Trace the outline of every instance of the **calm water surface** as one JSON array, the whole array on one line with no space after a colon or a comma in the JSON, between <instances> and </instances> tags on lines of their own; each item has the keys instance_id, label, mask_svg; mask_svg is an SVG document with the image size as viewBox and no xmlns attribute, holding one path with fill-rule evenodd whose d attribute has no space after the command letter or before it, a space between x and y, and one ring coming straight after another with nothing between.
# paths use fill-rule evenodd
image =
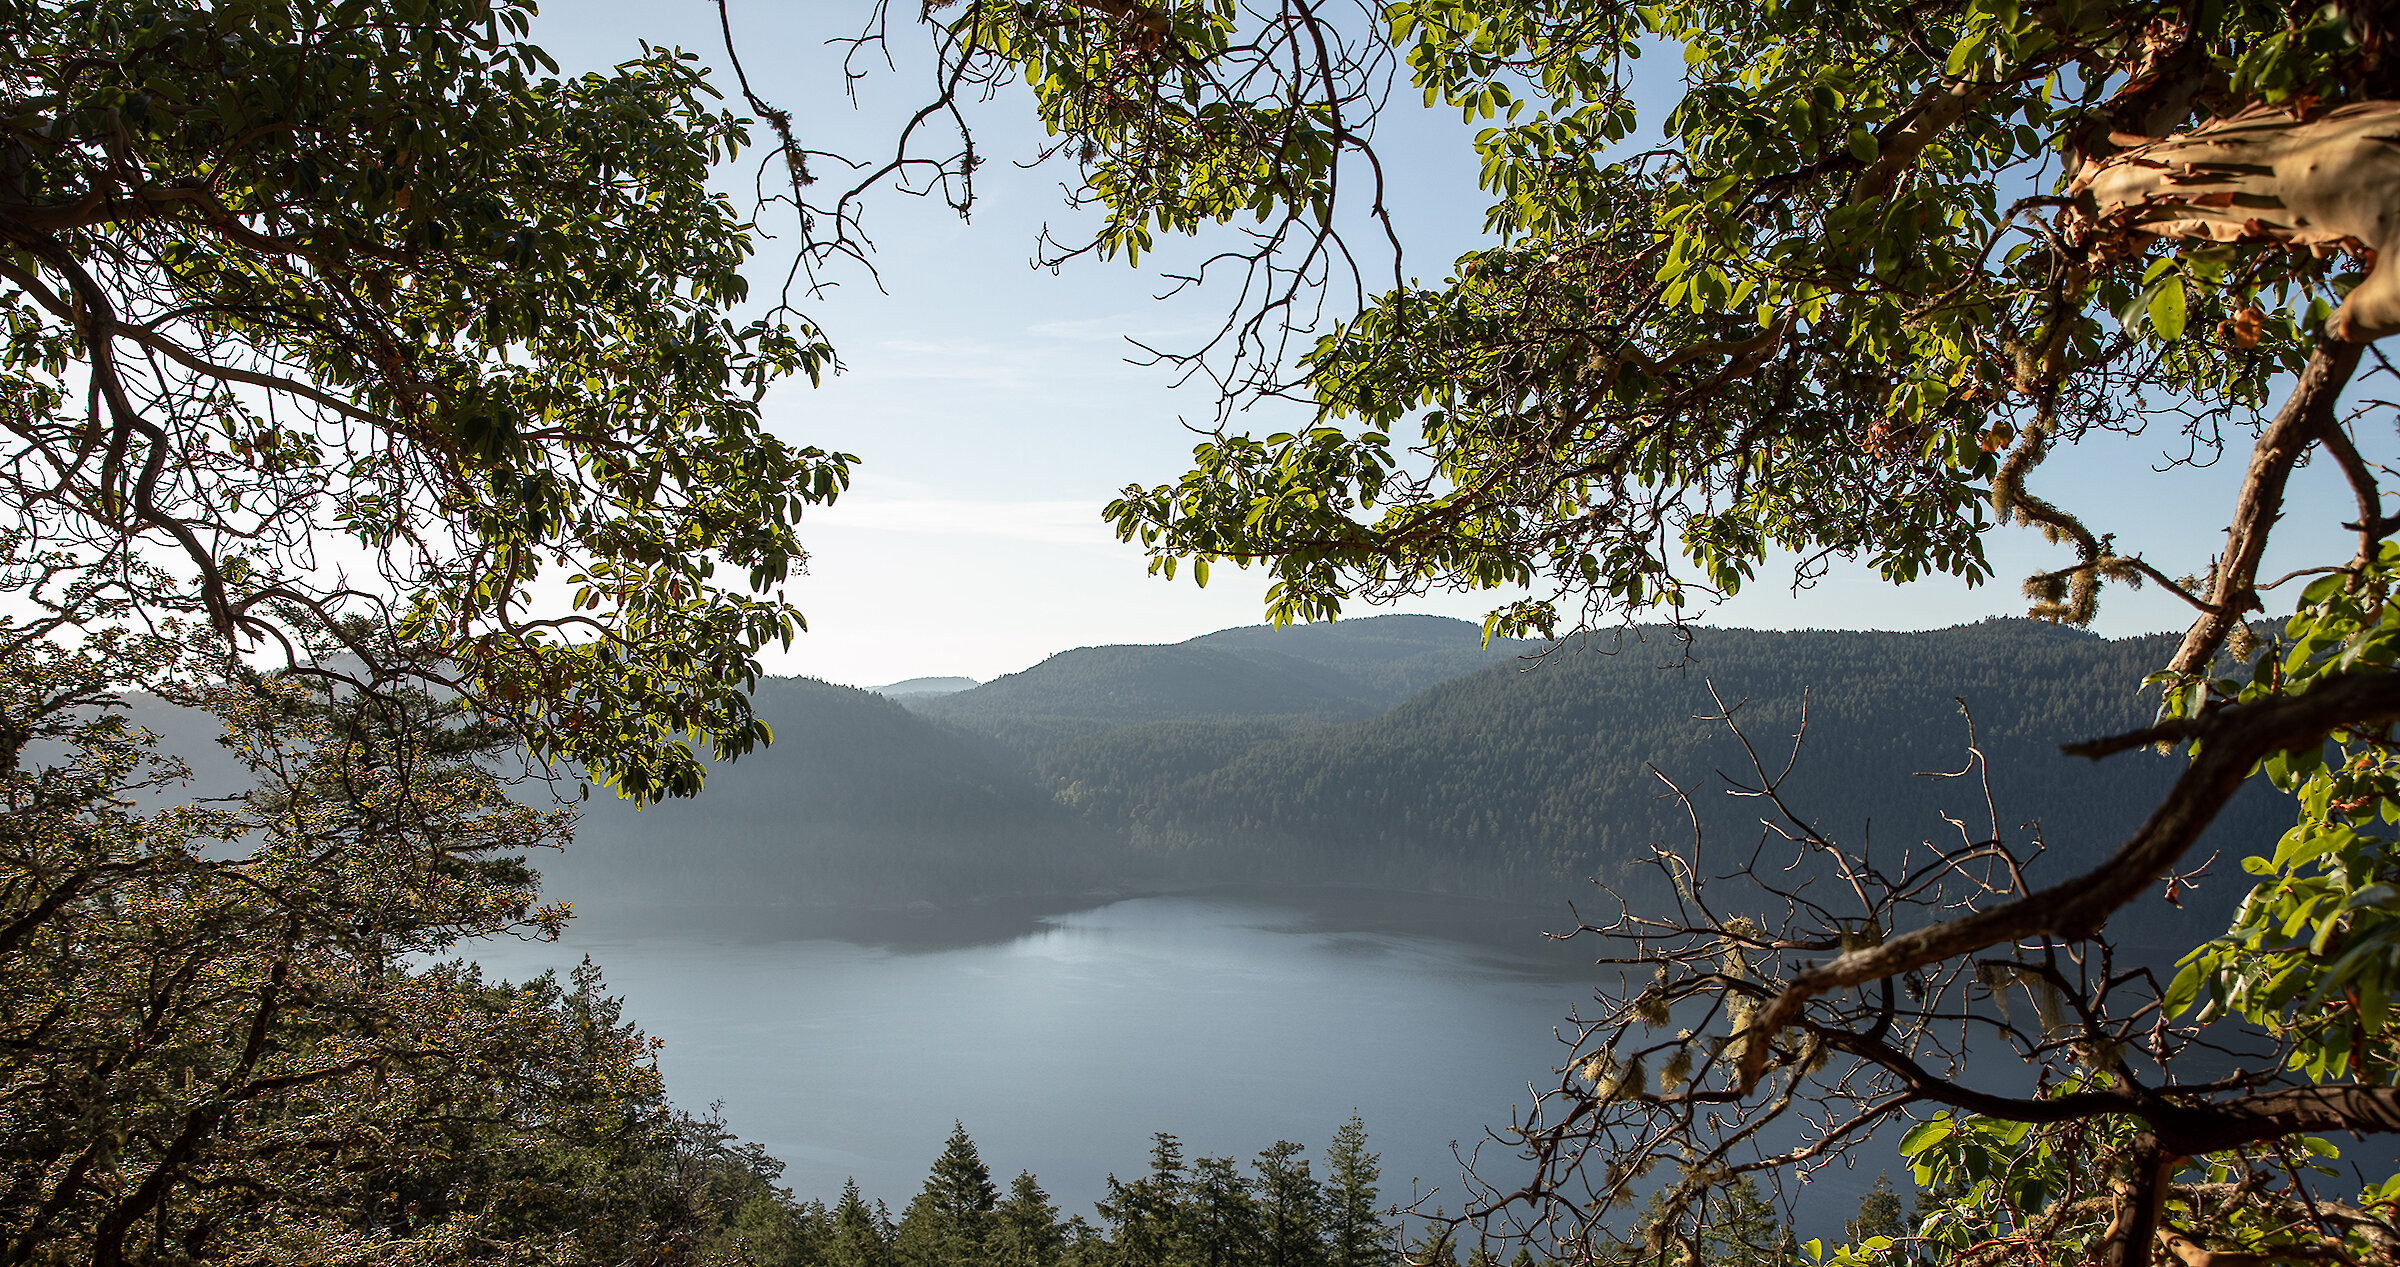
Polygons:
<instances>
[{"instance_id":1,"label":"calm water surface","mask_svg":"<svg viewBox=\"0 0 2400 1267\"><path fill-rule=\"evenodd\" d=\"M915 1193L955 1119L963 1122L1000 1181L1032 1169L1065 1211L1087 1213L1111 1171L1129 1179L1144 1167L1152 1131L1176 1132L1190 1153L1250 1157L1282 1138L1306 1144L1313 1158L1355 1107L1383 1156L1386 1196L1439 1189L1433 1202L1458 1206L1453 1140L1471 1148L1487 1124L1504 1123L1560 1058L1554 1030L1588 991L1584 946L1546 943L1541 929L1572 924L1568 913L1353 892L1148 898L1053 913L994 905L968 912L750 914L737 919L596 916L579 920L559 945L492 944L472 951L491 973L517 979L591 955L639 1023L666 1043L661 1063L674 1100L694 1110L720 1100L733 1127L787 1163L786 1182L802 1196L834 1197L847 1176L897 1210ZM1500 1179L1518 1173L1504 1157L1484 1171Z\"/></svg>"}]
</instances>

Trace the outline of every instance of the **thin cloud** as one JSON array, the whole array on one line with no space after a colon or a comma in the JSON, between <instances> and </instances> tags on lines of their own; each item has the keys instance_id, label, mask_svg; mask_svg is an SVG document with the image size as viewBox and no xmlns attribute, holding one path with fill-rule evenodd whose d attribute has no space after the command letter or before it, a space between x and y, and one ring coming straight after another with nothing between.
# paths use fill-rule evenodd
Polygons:
<instances>
[{"instance_id":1,"label":"thin cloud","mask_svg":"<svg viewBox=\"0 0 2400 1267\"><path fill-rule=\"evenodd\" d=\"M1214 327L1198 321L1142 328L1133 314L1117 314L1112 316L1055 320L1036 323L1025 328L1028 335L1076 343L1123 343L1129 339L1150 347L1169 348L1178 341L1196 341L1214 332Z\"/></svg>"},{"instance_id":2,"label":"thin cloud","mask_svg":"<svg viewBox=\"0 0 2400 1267\"><path fill-rule=\"evenodd\" d=\"M811 514L812 527L882 532L934 534L949 537L977 537L1078 545L1114 544L1114 534L1099 518L1101 502L1081 500L1033 501L995 501L929 497L910 498L846 497L834 506Z\"/></svg>"}]
</instances>

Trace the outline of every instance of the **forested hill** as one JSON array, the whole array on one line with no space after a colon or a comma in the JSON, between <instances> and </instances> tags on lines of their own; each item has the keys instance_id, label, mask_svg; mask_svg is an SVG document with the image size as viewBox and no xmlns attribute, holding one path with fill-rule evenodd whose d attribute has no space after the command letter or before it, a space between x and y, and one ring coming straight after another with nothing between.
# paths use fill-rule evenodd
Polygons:
<instances>
[{"instance_id":1,"label":"forested hill","mask_svg":"<svg viewBox=\"0 0 2400 1267\"><path fill-rule=\"evenodd\" d=\"M1340 881L1552 900L1594 874L1614 880L1652 844L1685 845L1693 826L1660 774L1694 794L1711 859L1728 870L1757 844L1763 801L1726 796L1720 774L1754 782L1738 741L1713 714L1712 684L1771 767L1781 769L1806 703L1807 739L1784 790L1787 803L1830 835L1895 850L1956 832L1945 811L1979 836L1990 828L1980 781L1919 777L1967 765L1968 702L2004 831L2036 822L2065 866L2115 847L2174 777L2181 761L2139 751L2096 765L2059 756L2057 744L2146 724L2154 705L2135 686L2167 653L2163 637L2117 641L2029 621L2002 621L1918 634L1697 630L1689 644L1653 628L1523 661L1515 647L1486 652L1464 622L1384 618L1344 642L1319 629L1231 631L1167 648L1093 648L959 695L911 703L923 716L866 693L797 679L769 683L758 704L777 734L774 748L717 771L701 800L636 813L594 801L571 856L547 864L554 895L583 902L674 900L823 903L945 901L981 893L1079 893L1234 880ZM2237 859L2272 840L2278 806L2255 793L2239 802L2215 838L2233 847L2201 899L2212 906L2239 888ZM1438 683L1385 710L1371 700L1424 677Z\"/></svg>"},{"instance_id":2,"label":"forested hill","mask_svg":"<svg viewBox=\"0 0 2400 1267\"><path fill-rule=\"evenodd\" d=\"M1263 625L1234 628L1198 637L1182 645L1211 649L1264 662L1298 661L1335 675L1355 699L1382 706L1395 705L1436 684L1494 665L1536 656L1546 644L1499 638L1486 645L1476 624L1431 615L1388 615L1324 623L1281 627Z\"/></svg>"},{"instance_id":3,"label":"forested hill","mask_svg":"<svg viewBox=\"0 0 2400 1267\"><path fill-rule=\"evenodd\" d=\"M585 806L574 844L565 854L537 859L548 896L589 909L669 904L822 905L948 902L1001 893L1081 892L1106 882L1120 863L1107 831L1058 805L1013 756L977 736L916 717L892 699L811 679L769 679L756 692L755 706L774 731L774 744L733 763L712 763L702 797L665 802L643 811L597 793Z\"/></svg>"},{"instance_id":4,"label":"forested hill","mask_svg":"<svg viewBox=\"0 0 2400 1267\"><path fill-rule=\"evenodd\" d=\"M1050 722L1043 735L1083 733L1108 725L1202 718L1273 717L1351 720L1375 715L1440 682L1524 655L1539 648L1503 638L1485 647L1476 626L1463 621L1425 615L1392 615L1310 626L1232 628L1177 644L1087 647L1060 653L1029 669L956 694L909 701L919 712L989 732L1018 734L1030 723Z\"/></svg>"},{"instance_id":5,"label":"forested hill","mask_svg":"<svg viewBox=\"0 0 2400 1267\"><path fill-rule=\"evenodd\" d=\"M1298 729L1214 721L1128 726L1051 745L1031 760L1060 798L1192 874L1259 873L1440 887L1499 894L1548 894L1589 875L1614 878L1653 843L1688 844L1693 825L1665 779L1692 793L1714 865L1731 868L1757 843L1764 801L1726 795L1727 778L1757 784L1739 740L1713 715L1712 685L1772 770L1781 771L1806 706L1806 742L1783 790L1786 803L1831 836L1893 849L1956 832L1945 811L1982 836L1991 820L1979 781L1919 776L1966 767L1969 707L2003 830L2037 822L2051 847L2072 859L2092 859L2128 834L2180 768L2180 759L2134 752L2097 765L2059 755L2059 743L2146 725L2155 702L2134 688L2168 651L2166 637L2116 641L2030 621L1997 621L1923 634L1698 630L1688 645L1657 629L1451 680L1364 724ZM2252 849L2275 832L2273 797L2245 797L2216 839L2248 832Z\"/></svg>"}]
</instances>

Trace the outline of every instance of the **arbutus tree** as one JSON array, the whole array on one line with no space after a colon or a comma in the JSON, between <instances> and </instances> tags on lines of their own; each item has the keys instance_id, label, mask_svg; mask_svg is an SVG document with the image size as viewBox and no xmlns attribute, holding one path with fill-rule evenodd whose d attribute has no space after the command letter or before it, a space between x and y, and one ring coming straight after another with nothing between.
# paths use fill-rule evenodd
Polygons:
<instances>
[{"instance_id":1,"label":"arbutus tree","mask_svg":"<svg viewBox=\"0 0 2400 1267\"><path fill-rule=\"evenodd\" d=\"M2400 822L2393 529L2383 492L2394 413L2370 380L2394 374L2375 341L2400 326L2388 265L2400 75L2388 13L2370 3L1614 3L1609 0L1412 0L1356 8L1289 0L964 0L927 9L953 85L1022 80L1102 219L1090 250L1133 260L1165 235L1256 224L1226 256L1250 278L1224 339L1190 354L1241 402L1265 393L1313 404L1311 425L1265 438L1219 430L1177 482L1128 488L1106 514L1163 571L1227 562L1268 570L1272 619L1312 619L1435 587L1535 591L1492 612L1487 630L1560 634L1662 611L1675 618L1748 585L1775 553L1864 560L1891 583L1939 574L1984 581L1989 533L2031 526L2064 554L2025 584L2034 616L2088 624L2108 584L2160 586L2192 610L2189 632L2157 673L2158 725L2069 748L2089 758L2181 745L2189 765L2138 832L2098 866L2062 880L1995 805L1953 840L1874 859L1777 800L1783 761L1760 758L1745 785L1772 830L1727 872L1676 849L1659 855L1674 901L1592 928L1634 972L1606 989L1554 1093L1512 1133L1530 1170L1484 1188L1475 1214L1580 1247L1608 1239L1645 1192L1654 1248L1692 1255L1710 1202L1757 1179L1798 1179L1892 1125L1934 1205L1918 1236L1944 1260L2244 1263L2285 1256L2394 1260L2400 1182L2321 1166L2333 1135L2400 1130L2388 1002L2400 961L2390 824ZM1396 79L1473 122L1491 239L1437 286L1396 283L1324 331L1306 300L1334 279L1365 285L1348 225L1395 237L1374 129ZM2172 874L2233 791L2259 772L2297 798L2294 829L2244 864L2259 882L2230 927L2160 974L2118 959L2106 934L2113 914ZM2249 446L2223 540L2195 540L2043 495L2041 474L2108 432L2144 435L2182 462ZM2281 518L2330 515L2356 543L2278 580L2260 570ZM2288 477L2309 459L2340 470L2354 505L2289 507ZM1636 116L1641 65L1681 92L1663 121ZM1969 1052L2008 1051L2030 1076L1981 1086ZM2306 582L2288 621L2256 625L2277 585Z\"/></svg>"},{"instance_id":2,"label":"arbutus tree","mask_svg":"<svg viewBox=\"0 0 2400 1267\"><path fill-rule=\"evenodd\" d=\"M751 140L692 54L649 46L613 69L567 75L527 39L534 6L505 0L0 0L0 590L0 1173L0 1261L686 1262L724 1247L716 1198L770 1189L772 1162L664 1105L650 1045L601 992L597 970L510 986L435 960L478 936L554 937L565 911L540 906L530 854L564 840L570 816L517 804L495 771L512 750L643 803L699 791L705 753L732 758L770 738L748 703L764 651L802 628L783 586L805 563L800 517L840 494L855 459L780 440L761 421L765 392L830 364L819 333L779 303L749 304L755 226L711 181ZM218 720L251 785L199 804L134 720L163 696ZM851 190L799 250L799 267L858 252ZM761 110L797 203L809 172L789 117Z\"/></svg>"},{"instance_id":3,"label":"arbutus tree","mask_svg":"<svg viewBox=\"0 0 2400 1267\"><path fill-rule=\"evenodd\" d=\"M202 4L165 0L23 0L0 7L0 308L1 526L30 554L68 555L153 617L194 616L233 650L299 660L297 629L340 629L355 616L424 651L406 669L517 721L538 757L572 760L637 802L697 790L701 768L684 737L726 757L766 737L746 703L761 651L802 627L780 587L805 561L798 520L846 486L852 458L780 441L760 424L760 396L778 380L822 371L831 352L812 328L780 308L738 322L753 229L709 177L748 143L748 123L721 109L694 56L657 47L608 72L569 76L526 41L532 6L468 0Z\"/></svg>"}]
</instances>

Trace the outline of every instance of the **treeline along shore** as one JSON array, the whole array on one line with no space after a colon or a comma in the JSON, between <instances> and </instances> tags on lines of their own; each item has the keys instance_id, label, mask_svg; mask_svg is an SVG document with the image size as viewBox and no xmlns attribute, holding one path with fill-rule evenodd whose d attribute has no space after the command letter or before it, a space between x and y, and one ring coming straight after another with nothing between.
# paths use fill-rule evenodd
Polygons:
<instances>
[{"instance_id":1,"label":"treeline along shore","mask_svg":"<svg viewBox=\"0 0 2400 1267\"><path fill-rule=\"evenodd\" d=\"M707 1120L686 1118L678 1170L687 1175L690 1243L703 1261L737 1262L749 1267L1402 1267L1550 1267L1520 1240L1498 1240L1457 1224L1438 1209L1403 1212L1387 1191L1363 1122L1353 1114L1315 1159L1303 1145L1281 1140L1250 1158L1188 1156L1175 1134L1155 1134L1146 1168L1127 1181L1111 1175L1094 1220L1061 1211L1033 1173L1023 1170L1002 1189L963 1125L955 1126L918 1192L896 1215L885 1199L871 1199L852 1181L833 1199L799 1198L776 1183L782 1167L756 1147L739 1144ZM1737 1184L1697 1237L1701 1267L1769 1267L1795 1261L1798 1240L1790 1225L1753 1185ZM1906 1235L1902 1200L1887 1177L1868 1191L1843 1229L1850 1241ZM1890 1267L1909 1267L1914 1260L1897 1250L1884 1255ZM1642 1256L1629 1246L1615 1261L1632 1267Z\"/></svg>"}]
</instances>

